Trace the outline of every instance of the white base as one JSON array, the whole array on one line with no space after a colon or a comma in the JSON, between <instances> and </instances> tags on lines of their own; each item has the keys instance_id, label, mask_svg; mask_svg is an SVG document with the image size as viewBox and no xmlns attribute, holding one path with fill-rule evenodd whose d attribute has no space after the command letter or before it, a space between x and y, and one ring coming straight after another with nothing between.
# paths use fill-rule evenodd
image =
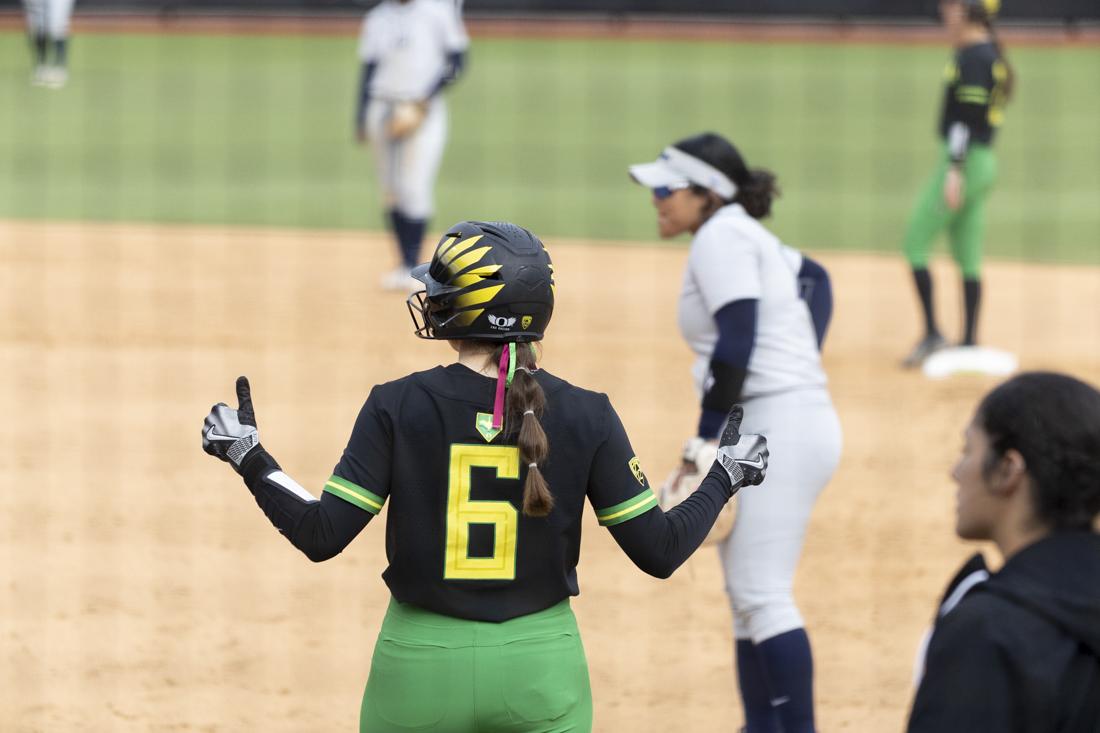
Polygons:
<instances>
[{"instance_id":1,"label":"white base","mask_svg":"<svg viewBox=\"0 0 1100 733\"><path fill-rule=\"evenodd\" d=\"M1015 355L1003 350L978 346L962 346L942 349L934 353L925 360L922 367L925 376L931 379L941 379L957 375L1007 376L1018 370L1018 361Z\"/></svg>"}]
</instances>

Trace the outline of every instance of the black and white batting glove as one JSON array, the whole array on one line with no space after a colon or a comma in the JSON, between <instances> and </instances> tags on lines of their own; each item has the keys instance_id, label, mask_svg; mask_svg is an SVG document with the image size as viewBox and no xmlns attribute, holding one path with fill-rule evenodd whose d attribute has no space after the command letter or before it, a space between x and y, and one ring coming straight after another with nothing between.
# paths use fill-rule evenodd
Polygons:
<instances>
[{"instance_id":1,"label":"black and white batting glove","mask_svg":"<svg viewBox=\"0 0 1100 733\"><path fill-rule=\"evenodd\" d=\"M246 457L259 446L258 431L250 393L250 387L247 377L242 376L237 379L236 387L239 406L236 410L223 403L214 404L204 422L202 444L205 452L231 464L239 472Z\"/></svg>"},{"instance_id":2,"label":"black and white batting glove","mask_svg":"<svg viewBox=\"0 0 1100 733\"><path fill-rule=\"evenodd\" d=\"M766 439L763 435L749 434L741 434L739 431L744 412L740 405L735 405L730 411L726 427L720 439L715 466L720 466L728 475L734 490L745 485L758 485L763 482L768 464L769 453Z\"/></svg>"}]
</instances>

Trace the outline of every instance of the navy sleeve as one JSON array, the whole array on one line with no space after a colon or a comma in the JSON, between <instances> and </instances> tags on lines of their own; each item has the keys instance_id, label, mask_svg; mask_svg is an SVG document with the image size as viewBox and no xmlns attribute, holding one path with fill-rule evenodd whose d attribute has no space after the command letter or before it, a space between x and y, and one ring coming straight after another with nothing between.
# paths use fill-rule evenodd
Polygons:
<instances>
[{"instance_id":1,"label":"navy sleeve","mask_svg":"<svg viewBox=\"0 0 1100 733\"><path fill-rule=\"evenodd\" d=\"M377 62L371 61L362 63L362 65L357 92L357 97L355 115L355 126L356 130L363 130L366 123L366 113L370 98L370 83L377 66Z\"/></svg>"},{"instance_id":2,"label":"navy sleeve","mask_svg":"<svg viewBox=\"0 0 1100 733\"><path fill-rule=\"evenodd\" d=\"M804 255L798 276L799 294L802 300L806 302L810 312L816 336L819 352L822 348L831 318L833 309L833 299L830 279L827 272L821 264Z\"/></svg>"},{"instance_id":3,"label":"navy sleeve","mask_svg":"<svg viewBox=\"0 0 1100 733\"><path fill-rule=\"evenodd\" d=\"M445 69L439 80L434 85L428 95L428 99L434 96L447 86L455 82L463 71L465 66L466 56L464 51L455 51L448 53Z\"/></svg>"},{"instance_id":4,"label":"navy sleeve","mask_svg":"<svg viewBox=\"0 0 1100 733\"><path fill-rule=\"evenodd\" d=\"M740 398L755 340L758 303L757 299L744 299L728 303L717 311L714 316L719 334L709 367L698 428L698 436L708 439L716 438L730 409Z\"/></svg>"}]
</instances>

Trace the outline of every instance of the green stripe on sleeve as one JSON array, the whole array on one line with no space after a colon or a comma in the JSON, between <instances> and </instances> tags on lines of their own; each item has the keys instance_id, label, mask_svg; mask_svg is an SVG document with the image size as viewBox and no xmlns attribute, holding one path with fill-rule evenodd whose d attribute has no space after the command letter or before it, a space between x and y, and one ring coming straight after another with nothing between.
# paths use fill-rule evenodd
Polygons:
<instances>
[{"instance_id":1,"label":"green stripe on sleeve","mask_svg":"<svg viewBox=\"0 0 1100 733\"><path fill-rule=\"evenodd\" d=\"M386 500L340 476L332 475L325 484L324 491L335 495L373 514L379 514Z\"/></svg>"},{"instance_id":2,"label":"green stripe on sleeve","mask_svg":"<svg viewBox=\"0 0 1100 733\"><path fill-rule=\"evenodd\" d=\"M658 505L657 498L651 489L648 488L632 498L608 508L595 510L600 526L612 526L632 519L650 510Z\"/></svg>"},{"instance_id":3,"label":"green stripe on sleeve","mask_svg":"<svg viewBox=\"0 0 1100 733\"><path fill-rule=\"evenodd\" d=\"M977 86L961 86L956 91L956 98L961 101L976 103L983 103L989 100L989 91L983 87Z\"/></svg>"}]
</instances>

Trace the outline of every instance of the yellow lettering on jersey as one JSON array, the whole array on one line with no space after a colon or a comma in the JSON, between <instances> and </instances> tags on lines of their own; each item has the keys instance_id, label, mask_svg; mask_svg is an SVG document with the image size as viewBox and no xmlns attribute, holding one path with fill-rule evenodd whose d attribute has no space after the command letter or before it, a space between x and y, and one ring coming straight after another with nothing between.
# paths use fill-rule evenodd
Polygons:
<instances>
[{"instance_id":1,"label":"yellow lettering on jersey","mask_svg":"<svg viewBox=\"0 0 1100 733\"><path fill-rule=\"evenodd\" d=\"M518 523L518 510L507 500L471 500L472 482L472 468L477 467L494 468L499 479L519 479L519 449L513 446L471 445L456 444L451 446L447 510L444 579L511 580L515 578ZM469 558L469 530L471 524L488 524L493 526L494 535L493 556Z\"/></svg>"}]
</instances>

